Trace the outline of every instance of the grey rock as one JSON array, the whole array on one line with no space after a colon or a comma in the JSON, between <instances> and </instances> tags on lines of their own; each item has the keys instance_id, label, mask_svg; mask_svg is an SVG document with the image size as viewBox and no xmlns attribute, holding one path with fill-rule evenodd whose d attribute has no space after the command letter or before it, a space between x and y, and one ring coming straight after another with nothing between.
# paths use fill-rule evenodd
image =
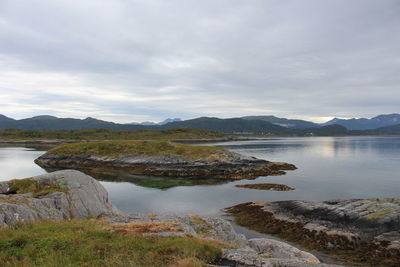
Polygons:
<instances>
[{"instance_id":1,"label":"grey rock","mask_svg":"<svg viewBox=\"0 0 400 267\"><path fill-rule=\"evenodd\" d=\"M262 238L258 238L256 239L252 239L248 240L248 245L257 252L264 257L273 258L277 258L294 259L298 261L302 261L310 263L319 263L319 260L315 256L308 252L302 251L295 247L283 242L277 240Z\"/></svg>"},{"instance_id":2,"label":"grey rock","mask_svg":"<svg viewBox=\"0 0 400 267\"><path fill-rule=\"evenodd\" d=\"M241 247L245 245L246 244L246 240L245 236L241 234L237 234L230 223L227 221L221 218L215 217L206 217L205 220L210 226L211 224L211 228L208 233L212 238L227 243L235 244Z\"/></svg>"},{"instance_id":3,"label":"grey rock","mask_svg":"<svg viewBox=\"0 0 400 267\"><path fill-rule=\"evenodd\" d=\"M108 193L104 187L95 179L81 172L74 170L64 170L46 174L37 177L39 181L44 183L49 182L56 182L60 184L65 184L68 190L67 198L70 204L70 209L71 217L77 218L98 217L98 216L110 213L118 213L118 210L109 202Z\"/></svg>"},{"instance_id":4,"label":"grey rock","mask_svg":"<svg viewBox=\"0 0 400 267\"><path fill-rule=\"evenodd\" d=\"M397 234L392 235L389 233L395 233L400 231L400 199L353 199L349 200L337 200L321 202L303 201L281 201L268 203L263 209L274 214L277 218L300 222L308 228L312 226L324 232L345 235L351 239L360 236L368 238L375 239L379 236L381 242L386 236L388 241L393 241L399 238Z\"/></svg>"},{"instance_id":5,"label":"grey rock","mask_svg":"<svg viewBox=\"0 0 400 267\"><path fill-rule=\"evenodd\" d=\"M278 266L287 267L337 267L341 265L335 265L320 263L316 257L309 253L300 250L292 246L279 241L261 238L262 239L257 239L249 240L249 246L236 249L225 249L222 257L232 263L237 267L274 267ZM288 252L284 251L288 249Z\"/></svg>"},{"instance_id":6,"label":"grey rock","mask_svg":"<svg viewBox=\"0 0 400 267\"><path fill-rule=\"evenodd\" d=\"M57 183L64 186L69 193L59 192L54 192L43 196L33 197L31 193L17 195L7 194L10 183L5 182L1 183L0 187L3 188L0 195L0 227L10 226L18 222L26 222L42 220L68 220L72 218L78 218L83 219L89 217L98 217L107 214L115 214L119 212L108 200L108 193L100 183L91 177L77 171L71 170L64 170L35 177L38 183Z\"/></svg>"}]
</instances>

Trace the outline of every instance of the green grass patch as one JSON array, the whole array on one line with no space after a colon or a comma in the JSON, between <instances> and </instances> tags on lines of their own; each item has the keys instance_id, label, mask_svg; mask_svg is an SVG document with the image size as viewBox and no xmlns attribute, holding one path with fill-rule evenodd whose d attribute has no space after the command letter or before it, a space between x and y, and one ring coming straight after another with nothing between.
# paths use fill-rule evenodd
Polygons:
<instances>
[{"instance_id":1,"label":"green grass patch","mask_svg":"<svg viewBox=\"0 0 400 267\"><path fill-rule=\"evenodd\" d=\"M0 130L0 139L7 140L53 140L57 139L66 140L139 140L160 140L183 139L208 139L223 138L227 136L220 132L191 128L172 128L174 129L158 130L117 130L95 129L73 130L60 130L44 131L22 130Z\"/></svg>"},{"instance_id":2,"label":"green grass patch","mask_svg":"<svg viewBox=\"0 0 400 267\"><path fill-rule=\"evenodd\" d=\"M145 236L140 234L126 233L111 231L110 225L94 220L73 220L68 222L64 221L55 222L47 221L17 225L11 228L0 229L0 266L133 266L137 267L144 266L202 266L206 263L212 262L220 256L222 244L216 242L186 237L175 237Z\"/></svg>"},{"instance_id":3,"label":"green grass patch","mask_svg":"<svg viewBox=\"0 0 400 267\"><path fill-rule=\"evenodd\" d=\"M42 196L42 195L46 195L53 192L61 192L68 193L68 190L65 185L64 185L57 183L48 183L40 182L35 178L26 178L24 179L17 179L11 180L11 184L9 190L8 189L8 194L19 194L32 193L34 198L35 197Z\"/></svg>"},{"instance_id":4,"label":"green grass patch","mask_svg":"<svg viewBox=\"0 0 400 267\"><path fill-rule=\"evenodd\" d=\"M231 153L222 148L207 146L194 146L175 143L164 141L140 141L137 140L133 141L116 141L98 142L84 143L64 144L56 147L48 151L46 155L51 154L65 156L90 156L117 157L132 154L141 154L151 156L174 156L191 160L206 159L212 160L224 156L221 152Z\"/></svg>"},{"instance_id":5,"label":"green grass patch","mask_svg":"<svg viewBox=\"0 0 400 267\"><path fill-rule=\"evenodd\" d=\"M372 220L377 220L386 216L392 213L395 213L395 211L387 210L382 210L375 212L366 216L364 216L365 219Z\"/></svg>"}]
</instances>

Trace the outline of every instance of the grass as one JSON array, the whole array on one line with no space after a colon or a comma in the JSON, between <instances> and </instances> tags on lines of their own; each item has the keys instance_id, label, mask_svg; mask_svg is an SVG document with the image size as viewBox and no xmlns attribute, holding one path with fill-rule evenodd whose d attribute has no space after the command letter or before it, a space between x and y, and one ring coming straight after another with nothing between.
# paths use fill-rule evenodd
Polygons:
<instances>
[{"instance_id":1,"label":"grass","mask_svg":"<svg viewBox=\"0 0 400 267\"><path fill-rule=\"evenodd\" d=\"M371 220L376 220L384 217L392 213L396 213L394 211L388 210L380 210L382 211L378 211L363 217L366 219Z\"/></svg>"},{"instance_id":2,"label":"grass","mask_svg":"<svg viewBox=\"0 0 400 267\"><path fill-rule=\"evenodd\" d=\"M44 131L22 130L0 130L0 139L7 140L54 140L58 139L65 140L145 140L161 140L184 139L208 139L223 138L227 135L218 132L200 129L188 128L172 128L174 129L160 130L117 130L95 129L73 130L60 130Z\"/></svg>"},{"instance_id":3,"label":"grass","mask_svg":"<svg viewBox=\"0 0 400 267\"><path fill-rule=\"evenodd\" d=\"M68 193L68 191L65 185L60 184L56 183L49 183L39 182L37 179L33 178L27 178L23 179L17 179L11 180L11 184L9 190L8 189L8 194L19 194L32 193L33 197L37 197L39 196L46 195L53 192L61 192Z\"/></svg>"},{"instance_id":4,"label":"grass","mask_svg":"<svg viewBox=\"0 0 400 267\"><path fill-rule=\"evenodd\" d=\"M85 156L116 157L132 154L140 154L150 156L173 156L193 160L206 159L211 160L221 158L221 152L230 153L222 148L206 146L193 146L169 142L167 141L139 141L114 141L100 142L82 143L66 144L58 146L48 151L45 155L78 156Z\"/></svg>"},{"instance_id":5,"label":"grass","mask_svg":"<svg viewBox=\"0 0 400 267\"><path fill-rule=\"evenodd\" d=\"M216 242L188 237L175 237L147 236L129 231L114 231L109 224L94 220L73 220L68 222L64 221L44 221L36 223L20 224L10 228L4 228L0 230L0 266L24 266L28 267L33 266L133 266L137 267L158 266L202 266L215 260L220 257L222 245Z\"/></svg>"}]
</instances>

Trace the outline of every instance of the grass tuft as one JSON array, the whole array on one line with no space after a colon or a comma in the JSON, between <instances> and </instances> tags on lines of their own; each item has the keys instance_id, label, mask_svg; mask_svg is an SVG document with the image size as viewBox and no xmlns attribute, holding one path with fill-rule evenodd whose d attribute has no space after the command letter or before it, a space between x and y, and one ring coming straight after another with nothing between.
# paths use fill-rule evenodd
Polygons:
<instances>
[{"instance_id":1,"label":"grass tuft","mask_svg":"<svg viewBox=\"0 0 400 267\"><path fill-rule=\"evenodd\" d=\"M17 179L11 180L11 185L8 191L8 194L19 194L32 193L33 197L36 197L46 195L53 192L61 192L68 193L68 189L63 185L56 183L48 183L40 182L35 178L27 178L23 179Z\"/></svg>"}]
</instances>

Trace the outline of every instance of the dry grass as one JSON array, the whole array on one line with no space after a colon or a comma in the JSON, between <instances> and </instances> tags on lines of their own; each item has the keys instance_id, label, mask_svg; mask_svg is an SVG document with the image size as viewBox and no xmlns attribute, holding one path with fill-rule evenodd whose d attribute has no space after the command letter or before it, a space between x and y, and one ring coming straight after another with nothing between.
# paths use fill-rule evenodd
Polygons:
<instances>
[{"instance_id":1,"label":"dry grass","mask_svg":"<svg viewBox=\"0 0 400 267\"><path fill-rule=\"evenodd\" d=\"M180 227L176 227L180 224L176 223L168 222L130 222L132 223L121 224L117 224L113 225L113 227L116 232L135 233L151 233L172 232L182 232L185 230L184 229Z\"/></svg>"}]
</instances>

